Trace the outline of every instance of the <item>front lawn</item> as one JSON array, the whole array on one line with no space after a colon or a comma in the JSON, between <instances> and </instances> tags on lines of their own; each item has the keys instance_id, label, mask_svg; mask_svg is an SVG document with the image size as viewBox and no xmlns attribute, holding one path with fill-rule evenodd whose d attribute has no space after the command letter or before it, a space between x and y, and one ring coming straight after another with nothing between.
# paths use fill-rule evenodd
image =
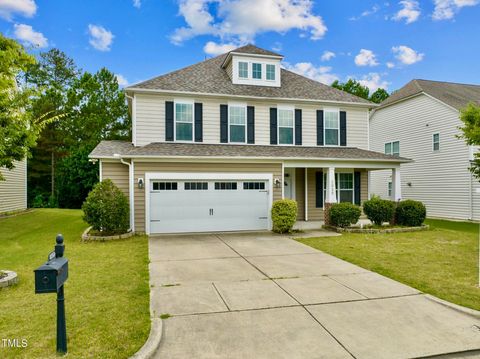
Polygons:
<instances>
[{"instance_id":1,"label":"front lawn","mask_svg":"<svg viewBox=\"0 0 480 359\"><path fill-rule=\"evenodd\" d=\"M478 287L479 225L474 223L456 222L440 220L426 220L432 230L420 232L385 234L360 234L346 233L341 236L304 239L298 239L303 243L365 268L376 272L448 301L471 308L480 310L480 291Z\"/></svg>"},{"instance_id":2,"label":"front lawn","mask_svg":"<svg viewBox=\"0 0 480 359\"><path fill-rule=\"evenodd\" d=\"M15 287L0 289L0 358L55 358L56 340L56 294L35 295L34 290L34 269L46 261L48 253L53 251L56 233L62 233L65 238L65 255L69 260L69 278L65 287L68 351L68 356L74 358L126 358L135 353L146 341L150 328L149 311L148 262L148 242L146 237L138 236L127 239L101 243L81 243L80 235L87 226L81 219L82 213L78 210L41 209L19 216L0 219L0 269L15 270L19 275L20 281ZM4 348L1 339L5 339L27 339L28 346L23 349Z\"/></svg>"}]
</instances>

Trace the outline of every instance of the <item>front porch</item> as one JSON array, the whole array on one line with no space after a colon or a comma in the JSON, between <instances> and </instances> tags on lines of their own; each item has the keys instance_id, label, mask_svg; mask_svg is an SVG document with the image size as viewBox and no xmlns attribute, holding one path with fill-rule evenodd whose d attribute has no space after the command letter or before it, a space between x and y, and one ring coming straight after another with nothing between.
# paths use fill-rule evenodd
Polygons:
<instances>
[{"instance_id":1,"label":"front porch","mask_svg":"<svg viewBox=\"0 0 480 359\"><path fill-rule=\"evenodd\" d=\"M359 163L311 163L301 165L293 163L284 163L282 169L283 183L282 198L296 200L298 205L297 222L298 229L319 229L325 220L325 209L332 204L340 202L349 202L360 206L370 198L369 185L370 171L390 169L392 174L391 200L396 201L401 200L400 173L400 165L396 163L370 163L359 166Z\"/></svg>"}]
</instances>

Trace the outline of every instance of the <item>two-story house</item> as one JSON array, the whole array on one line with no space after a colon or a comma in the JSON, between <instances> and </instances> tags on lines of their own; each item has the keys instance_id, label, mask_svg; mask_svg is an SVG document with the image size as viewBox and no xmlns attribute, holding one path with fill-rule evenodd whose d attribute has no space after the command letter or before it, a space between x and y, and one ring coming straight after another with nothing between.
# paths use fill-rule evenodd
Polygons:
<instances>
[{"instance_id":1,"label":"two-story house","mask_svg":"<svg viewBox=\"0 0 480 359\"><path fill-rule=\"evenodd\" d=\"M100 179L111 178L129 198L131 211L131 227L135 232L161 233L271 229L270 209L273 201L285 198L295 199L298 203L298 219L304 221L319 221L324 219L324 210L337 201L348 201L359 205L368 198L368 171L388 169L400 180L400 164L409 160L369 150L369 111L375 104L286 70L281 66L282 56L249 44L225 54L126 88L133 126L132 143L109 141L101 142L89 157L100 161ZM392 189L400 198L400 186Z\"/></svg>"},{"instance_id":2,"label":"two-story house","mask_svg":"<svg viewBox=\"0 0 480 359\"><path fill-rule=\"evenodd\" d=\"M458 127L462 125L459 118L461 109L472 102L480 105L480 86L474 85L422 80L412 80L382 103L380 107L373 111L370 122L370 148L375 151L412 158L414 162L402 166L402 191L404 199L415 199L425 203L428 217L435 217L459 219L480 220L480 184L469 171L474 149L466 144L464 140L457 137L461 133ZM385 171L378 171L371 174L371 193L386 198L393 197L391 173Z\"/></svg>"}]
</instances>

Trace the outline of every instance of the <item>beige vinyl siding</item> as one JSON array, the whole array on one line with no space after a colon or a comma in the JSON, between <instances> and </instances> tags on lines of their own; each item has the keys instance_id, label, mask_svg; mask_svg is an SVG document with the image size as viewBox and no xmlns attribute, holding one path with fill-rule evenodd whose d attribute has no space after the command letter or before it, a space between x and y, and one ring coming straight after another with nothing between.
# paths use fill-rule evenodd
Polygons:
<instances>
[{"instance_id":1,"label":"beige vinyl siding","mask_svg":"<svg viewBox=\"0 0 480 359\"><path fill-rule=\"evenodd\" d=\"M192 96L152 94L136 94L136 139L138 147L153 142L165 142L165 101L174 101L175 99L188 98L203 104L203 143L220 143L220 104L227 104L231 102L244 103L255 108L255 144L270 145L270 108L280 105L292 105L302 110L302 128L303 146L317 146L316 111L320 109L336 107L335 105L314 104L301 102L295 103L286 101L254 100L237 98L202 96ZM339 110L347 112L347 146L368 149L368 109L352 106L340 106Z\"/></svg>"},{"instance_id":2,"label":"beige vinyl siding","mask_svg":"<svg viewBox=\"0 0 480 359\"><path fill-rule=\"evenodd\" d=\"M16 211L26 209L27 205L26 200L27 183L26 185L26 169L27 165L26 161L14 161L15 168L11 170L4 168L0 168L0 172L6 181L0 181L0 213L5 212Z\"/></svg>"},{"instance_id":3,"label":"beige vinyl siding","mask_svg":"<svg viewBox=\"0 0 480 359\"><path fill-rule=\"evenodd\" d=\"M361 204L363 204L364 201L368 200L368 189L369 185L368 184L368 180L369 176L368 175L368 171L365 170L361 171L360 186L361 197L360 195Z\"/></svg>"},{"instance_id":4,"label":"beige vinyl siding","mask_svg":"<svg viewBox=\"0 0 480 359\"><path fill-rule=\"evenodd\" d=\"M111 179L116 186L129 198L129 171L128 166L123 164L119 162L107 162L103 161L101 166L102 170L102 179Z\"/></svg>"},{"instance_id":5,"label":"beige vinyl siding","mask_svg":"<svg viewBox=\"0 0 480 359\"><path fill-rule=\"evenodd\" d=\"M307 197L308 201L308 221L315 221L324 220L323 208L316 208L316 172L323 172L321 169L309 168L308 171L307 191L308 193Z\"/></svg>"},{"instance_id":6,"label":"beige vinyl siding","mask_svg":"<svg viewBox=\"0 0 480 359\"><path fill-rule=\"evenodd\" d=\"M423 94L377 111L371 117L370 128L371 150L384 152L384 142L400 141L400 155L414 160L415 162L401 165L401 178L402 198L419 200L425 203L428 216L461 219L468 219L470 215L470 175L468 169L469 151L463 140L456 138L460 124L457 111ZM386 171L372 171L370 192L387 198L388 183L391 179L391 170ZM433 151L432 144L432 137L434 133L440 133L440 151Z\"/></svg>"},{"instance_id":7,"label":"beige vinyl siding","mask_svg":"<svg viewBox=\"0 0 480 359\"><path fill-rule=\"evenodd\" d=\"M297 213L297 220L305 220L305 168L295 168L295 196L297 203L298 208Z\"/></svg>"},{"instance_id":8,"label":"beige vinyl siding","mask_svg":"<svg viewBox=\"0 0 480 359\"><path fill-rule=\"evenodd\" d=\"M181 172L204 173L272 173L274 178L281 178L282 172L282 167L280 163L208 163L152 162L139 162L135 161L134 166L134 175L135 183L138 178L145 178L145 172ZM134 189L135 215L135 228L137 232L145 232L145 193L149 188L149 184L145 184L144 189L139 189L136 185ZM281 188L274 188L273 193L273 200L281 199Z\"/></svg>"}]
</instances>

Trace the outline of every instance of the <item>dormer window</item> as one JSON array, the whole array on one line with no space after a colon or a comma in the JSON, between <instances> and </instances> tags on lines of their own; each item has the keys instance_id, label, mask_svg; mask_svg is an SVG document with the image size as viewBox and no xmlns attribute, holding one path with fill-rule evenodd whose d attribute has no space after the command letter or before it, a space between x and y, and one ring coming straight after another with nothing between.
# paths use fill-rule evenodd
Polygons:
<instances>
[{"instance_id":1,"label":"dormer window","mask_svg":"<svg viewBox=\"0 0 480 359\"><path fill-rule=\"evenodd\" d=\"M266 67L266 79L272 81L276 80L275 79L275 71L276 73L275 65L267 64Z\"/></svg>"},{"instance_id":2,"label":"dormer window","mask_svg":"<svg viewBox=\"0 0 480 359\"><path fill-rule=\"evenodd\" d=\"M239 62L238 65L239 66L238 69L239 78L243 78L247 79L248 77L248 62Z\"/></svg>"},{"instance_id":3,"label":"dormer window","mask_svg":"<svg viewBox=\"0 0 480 359\"><path fill-rule=\"evenodd\" d=\"M252 66L252 75L253 79L262 79L262 64L258 63L253 63Z\"/></svg>"}]
</instances>

